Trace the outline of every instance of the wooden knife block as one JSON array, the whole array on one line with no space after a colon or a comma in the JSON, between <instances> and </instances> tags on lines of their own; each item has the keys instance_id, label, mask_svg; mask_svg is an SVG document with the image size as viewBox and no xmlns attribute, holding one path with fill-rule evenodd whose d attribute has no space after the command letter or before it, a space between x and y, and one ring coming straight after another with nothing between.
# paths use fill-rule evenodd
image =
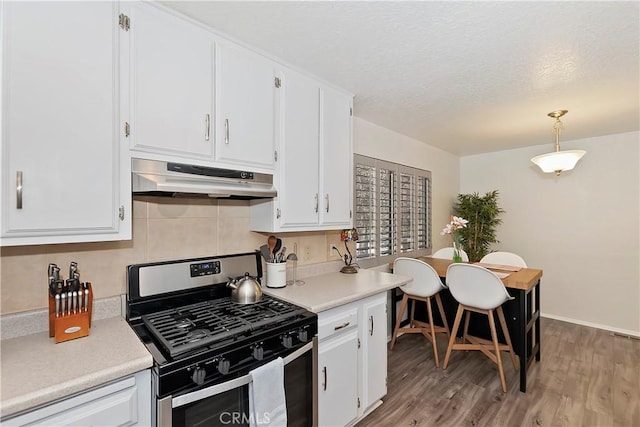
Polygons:
<instances>
[{"instance_id":1,"label":"wooden knife block","mask_svg":"<svg viewBox=\"0 0 640 427\"><path fill-rule=\"evenodd\" d=\"M93 296L92 287L89 282L89 289L88 310L67 315L56 317L55 308L55 299L49 292L49 331L50 337L54 337L55 343L58 343L86 336L90 334Z\"/></svg>"}]
</instances>

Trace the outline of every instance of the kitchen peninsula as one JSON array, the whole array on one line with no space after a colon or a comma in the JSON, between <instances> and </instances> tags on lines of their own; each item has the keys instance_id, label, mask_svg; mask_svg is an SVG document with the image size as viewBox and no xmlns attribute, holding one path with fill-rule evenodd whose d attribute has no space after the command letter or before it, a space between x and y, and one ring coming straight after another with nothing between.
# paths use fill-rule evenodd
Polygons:
<instances>
[{"instance_id":1,"label":"kitchen peninsula","mask_svg":"<svg viewBox=\"0 0 640 427\"><path fill-rule=\"evenodd\" d=\"M314 359L317 406L314 425L353 425L380 405L381 399L387 392L387 291L409 282L410 277L364 269L360 269L356 274L333 273L304 278L304 284L297 284L277 289L263 288L265 293L305 308L318 314L318 331L316 352Z\"/></svg>"}]
</instances>

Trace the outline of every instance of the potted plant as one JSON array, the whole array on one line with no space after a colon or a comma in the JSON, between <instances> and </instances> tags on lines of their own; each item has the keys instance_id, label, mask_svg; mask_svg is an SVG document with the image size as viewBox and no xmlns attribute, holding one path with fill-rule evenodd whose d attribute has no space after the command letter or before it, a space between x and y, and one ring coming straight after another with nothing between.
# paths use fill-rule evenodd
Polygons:
<instances>
[{"instance_id":1,"label":"potted plant","mask_svg":"<svg viewBox=\"0 0 640 427\"><path fill-rule=\"evenodd\" d=\"M498 206L498 191L494 190L482 196L477 193L467 194L459 194L454 209L457 216L467 219L468 223L465 227L459 230L462 245L467 253L470 262L475 262L480 261L483 256L490 252L490 246L498 241L496 237L496 227L503 222L498 216L505 211Z\"/></svg>"}]
</instances>

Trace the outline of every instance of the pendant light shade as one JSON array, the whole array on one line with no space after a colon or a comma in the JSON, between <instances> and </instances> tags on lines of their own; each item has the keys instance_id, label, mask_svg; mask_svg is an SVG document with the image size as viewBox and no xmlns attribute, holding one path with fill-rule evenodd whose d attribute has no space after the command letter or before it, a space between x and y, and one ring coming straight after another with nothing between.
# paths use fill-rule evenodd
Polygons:
<instances>
[{"instance_id":1,"label":"pendant light shade","mask_svg":"<svg viewBox=\"0 0 640 427\"><path fill-rule=\"evenodd\" d=\"M547 114L549 116L556 119L553 130L556 136L556 151L551 153L540 155L532 158L531 161L539 167L545 173L555 173L559 176L561 172L571 170L575 167L577 163L587 152L583 150L571 150L561 151L559 144L559 136L563 126L560 117L567 113L567 110L557 110Z\"/></svg>"}]
</instances>

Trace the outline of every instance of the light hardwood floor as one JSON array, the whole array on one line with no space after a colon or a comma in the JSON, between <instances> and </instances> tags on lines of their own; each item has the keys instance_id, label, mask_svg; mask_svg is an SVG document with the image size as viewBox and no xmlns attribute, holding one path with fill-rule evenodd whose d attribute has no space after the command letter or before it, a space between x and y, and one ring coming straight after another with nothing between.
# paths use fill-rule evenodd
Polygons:
<instances>
[{"instance_id":1,"label":"light hardwood floor","mask_svg":"<svg viewBox=\"0 0 640 427\"><path fill-rule=\"evenodd\" d=\"M640 341L613 336L610 332L554 320L543 318L541 322L541 361L532 365L528 374L527 393L520 393L518 376L504 351L502 355L508 390L506 394L502 393L496 365L478 351L457 351L453 353L447 371L435 367L431 345L424 337L412 334L399 337L394 350L388 352L388 393L380 407L359 423L357 427L374 426L565 426L569 427L586 426L601 427L616 426L633 427L640 426ZM442 359L446 350L446 337L438 336L438 348Z\"/></svg>"}]
</instances>

